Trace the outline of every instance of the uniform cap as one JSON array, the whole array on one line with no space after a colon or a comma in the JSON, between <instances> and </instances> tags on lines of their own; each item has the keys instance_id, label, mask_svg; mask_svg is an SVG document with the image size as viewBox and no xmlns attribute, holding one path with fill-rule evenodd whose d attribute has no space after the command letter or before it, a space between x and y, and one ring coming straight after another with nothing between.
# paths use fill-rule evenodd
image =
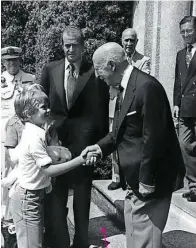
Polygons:
<instances>
[{"instance_id":1,"label":"uniform cap","mask_svg":"<svg viewBox=\"0 0 196 248\"><path fill-rule=\"evenodd\" d=\"M2 48L1 51L1 58L4 59L12 59L21 57L22 53L22 49L18 47L10 46L8 47Z\"/></svg>"}]
</instances>

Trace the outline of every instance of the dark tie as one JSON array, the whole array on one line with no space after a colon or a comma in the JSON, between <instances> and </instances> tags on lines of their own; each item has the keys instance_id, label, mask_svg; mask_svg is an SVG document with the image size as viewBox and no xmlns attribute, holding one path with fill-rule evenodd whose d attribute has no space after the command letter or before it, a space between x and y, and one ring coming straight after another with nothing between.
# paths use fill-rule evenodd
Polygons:
<instances>
[{"instance_id":1,"label":"dark tie","mask_svg":"<svg viewBox=\"0 0 196 248\"><path fill-rule=\"evenodd\" d=\"M192 50L193 46L190 44L187 45L186 57L186 61L187 67L189 67L192 57Z\"/></svg>"},{"instance_id":2,"label":"dark tie","mask_svg":"<svg viewBox=\"0 0 196 248\"><path fill-rule=\"evenodd\" d=\"M122 107L123 99L123 92L124 88L121 86L119 86L117 97L115 109L114 120L114 125L113 129L115 137L116 139L118 126L119 121L120 113Z\"/></svg>"},{"instance_id":3,"label":"dark tie","mask_svg":"<svg viewBox=\"0 0 196 248\"><path fill-rule=\"evenodd\" d=\"M71 64L68 66L69 72L68 71L67 86L67 92L68 104L68 108L70 109L73 103L73 95L76 87L76 83L77 81L74 75L75 67L73 64Z\"/></svg>"}]
</instances>

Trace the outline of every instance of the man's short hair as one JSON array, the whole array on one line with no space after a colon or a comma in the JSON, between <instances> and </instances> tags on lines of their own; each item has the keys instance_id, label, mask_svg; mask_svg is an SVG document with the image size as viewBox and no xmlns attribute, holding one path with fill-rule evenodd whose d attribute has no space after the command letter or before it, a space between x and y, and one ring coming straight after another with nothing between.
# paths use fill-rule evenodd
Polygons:
<instances>
[{"instance_id":1,"label":"man's short hair","mask_svg":"<svg viewBox=\"0 0 196 248\"><path fill-rule=\"evenodd\" d=\"M30 117L37 112L40 104L48 102L48 98L44 91L43 90L42 86L38 84L29 84L21 87L19 92L16 96L14 104L16 115L24 122L26 122L28 119Z\"/></svg>"},{"instance_id":2,"label":"man's short hair","mask_svg":"<svg viewBox=\"0 0 196 248\"><path fill-rule=\"evenodd\" d=\"M62 37L62 41L63 43L63 38L64 34L68 34L66 35L70 36L68 35L72 36L77 37L77 40L78 38L80 44L83 45L84 45L84 37L82 32L80 28L76 26L72 25L70 25L66 27L63 33Z\"/></svg>"},{"instance_id":3,"label":"man's short hair","mask_svg":"<svg viewBox=\"0 0 196 248\"><path fill-rule=\"evenodd\" d=\"M194 16L186 16L180 21L179 25L181 28L181 24L182 25L188 22L188 23L192 23L193 24L195 31L196 29L196 17Z\"/></svg>"}]
</instances>

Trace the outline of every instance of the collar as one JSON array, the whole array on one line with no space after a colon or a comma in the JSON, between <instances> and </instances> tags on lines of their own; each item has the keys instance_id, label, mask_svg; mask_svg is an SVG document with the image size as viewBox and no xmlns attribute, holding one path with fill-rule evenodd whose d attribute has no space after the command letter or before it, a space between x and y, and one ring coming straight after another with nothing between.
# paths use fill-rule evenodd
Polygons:
<instances>
[{"instance_id":1,"label":"collar","mask_svg":"<svg viewBox=\"0 0 196 248\"><path fill-rule=\"evenodd\" d=\"M45 130L42 128L41 128L38 126L29 122L26 122L25 125L25 131L26 129L31 136L36 134L38 136L41 138L45 138Z\"/></svg>"},{"instance_id":2,"label":"collar","mask_svg":"<svg viewBox=\"0 0 196 248\"><path fill-rule=\"evenodd\" d=\"M75 63L72 64L75 66L75 71L78 76L79 74L81 64L81 60L80 60ZM65 59L65 70L67 70L69 65L70 65L70 63L67 59L66 57Z\"/></svg>"},{"instance_id":3,"label":"collar","mask_svg":"<svg viewBox=\"0 0 196 248\"><path fill-rule=\"evenodd\" d=\"M124 89L125 90L126 90L130 76L132 72L133 68L133 66L132 65L128 65L128 66L124 72L124 73L123 77L121 81L121 85Z\"/></svg>"},{"instance_id":4,"label":"collar","mask_svg":"<svg viewBox=\"0 0 196 248\"><path fill-rule=\"evenodd\" d=\"M12 82L13 80L17 81L15 80L20 81L21 81L22 77L22 70L19 69L19 71L16 75L12 75L7 72L9 71L5 71L4 74L5 75L1 75L7 78L5 79L8 80L10 82Z\"/></svg>"},{"instance_id":5,"label":"collar","mask_svg":"<svg viewBox=\"0 0 196 248\"><path fill-rule=\"evenodd\" d=\"M130 55L132 56L128 56L126 55L128 63L131 64L136 51L135 49L134 52Z\"/></svg>"}]
</instances>

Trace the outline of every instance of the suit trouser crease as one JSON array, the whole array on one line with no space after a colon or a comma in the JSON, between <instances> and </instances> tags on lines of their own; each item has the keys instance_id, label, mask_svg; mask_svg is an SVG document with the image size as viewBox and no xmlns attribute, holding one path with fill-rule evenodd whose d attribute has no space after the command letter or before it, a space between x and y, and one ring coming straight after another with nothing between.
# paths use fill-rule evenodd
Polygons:
<instances>
[{"instance_id":1,"label":"suit trouser crease","mask_svg":"<svg viewBox=\"0 0 196 248\"><path fill-rule=\"evenodd\" d=\"M171 196L165 197L158 199L154 199L146 201L145 202L138 199L138 197L129 189L125 198L125 206L124 213L126 232L127 248L162 248L162 233L166 223L168 215L171 200Z\"/></svg>"},{"instance_id":2,"label":"suit trouser crease","mask_svg":"<svg viewBox=\"0 0 196 248\"><path fill-rule=\"evenodd\" d=\"M180 118L179 133L179 140L185 165L186 171L186 177L188 181L189 187L190 188L196 188L196 118Z\"/></svg>"}]
</instances>

